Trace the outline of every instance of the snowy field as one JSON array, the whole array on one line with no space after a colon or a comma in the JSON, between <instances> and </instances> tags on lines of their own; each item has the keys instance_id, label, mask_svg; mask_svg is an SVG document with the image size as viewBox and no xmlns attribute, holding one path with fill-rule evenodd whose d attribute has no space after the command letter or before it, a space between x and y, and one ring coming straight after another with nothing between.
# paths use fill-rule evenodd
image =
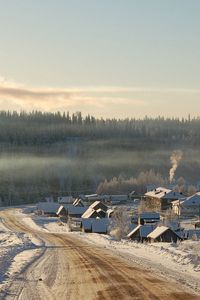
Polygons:
<instances>
[{"instance_id":1,"label":"snowy field","mask_svg":"<svg viewBox=\"0 0 200 300\"><path fill-rule=\"evenodd\" d=\"M50 218L41 216L37 216L32 213L32 208L22 208L16 210L15 214L28 226L36 230L45 232L62 233L73 235L85 242L91 243L107 249L131 262L141 265L147 269L152 269L152 271L159 273L167 278L173 278L191 288L193 291L200 292L199 280L200 276L200 240L195 241L189 240L177 244L161 243L148 244L144 243L143 244L126 240L117 241L106 235L100 235L92 233L68 232L68 226L61 223L58 218ZM2 220L0 220L0 286L9 279L18 274L27 266L27 261L29 263L42 254L45 248L44 242L32 237L31 235L14 232L5 227Z\"/></svg>"}]
</instances>

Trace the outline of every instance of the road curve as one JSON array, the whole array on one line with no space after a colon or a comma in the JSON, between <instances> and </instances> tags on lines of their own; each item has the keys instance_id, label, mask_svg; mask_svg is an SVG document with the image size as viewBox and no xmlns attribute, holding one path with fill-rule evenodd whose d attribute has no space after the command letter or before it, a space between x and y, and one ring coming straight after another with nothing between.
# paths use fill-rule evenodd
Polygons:
<instances>
[{"instance_id":1,"label":"road curve","mask_svg":"<svg viewBox=\"0 0 200 300\"><path fill-rule=\"evenodd\" d=\"M15 231L24 232L31 234L45 241L46 245L42 256L35 261L21 274L13 281L4 295L4 299L37 300L58 300L68 300L112 299L158 300L195 300L200 299L200 297L184 292L182 287L173 282L166 280L157 277L149 271L139 268L115 256L109 251L83 242L76 238L70 234L55 234L38 231L30 228L15 217L11 210L0 211L0 215L4 220L6 226Z\"/></svg>"}]
</instances>

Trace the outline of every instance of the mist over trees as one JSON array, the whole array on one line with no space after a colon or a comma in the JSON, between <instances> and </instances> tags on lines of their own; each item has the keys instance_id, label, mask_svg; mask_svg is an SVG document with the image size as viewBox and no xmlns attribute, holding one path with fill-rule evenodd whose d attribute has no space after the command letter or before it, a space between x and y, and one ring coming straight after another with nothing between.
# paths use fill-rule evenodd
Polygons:
<instances>
[{"instance_id":1,"label":"mist over trees","mask_svg":"<svg viewBox=\"0 0 200 300\"><path fill-rule=\"evenodd\" d=\"M74 114L64 113L44 113L37 111L31 113L21 112L10 112L0 111L0 191L1 203L8 204L38 201L49 194L54 196L95 192L127 192L135 188L142 192L146 183L165 183L169 174L171 152L175 149L181 149L183 153L183 159L176 173L176 178L183 176L190 185L195 184L199 180L200 160L199 146L200 142L200 118L176 119L166 119L162 117L138 119L133 118L125 120L96 118L90 115L83 117L80 112Z\"/></svg>"}]
</instances>

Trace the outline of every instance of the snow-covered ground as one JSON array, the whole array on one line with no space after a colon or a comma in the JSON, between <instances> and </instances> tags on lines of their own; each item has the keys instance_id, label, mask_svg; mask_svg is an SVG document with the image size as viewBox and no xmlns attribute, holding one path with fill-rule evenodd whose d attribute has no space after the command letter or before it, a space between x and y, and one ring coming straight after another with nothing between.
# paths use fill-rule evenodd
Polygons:
<instances>
[{"instance_id":1,"label":"snow-covered ground","mask_svg":"<svg viewBox=\"0 0 200 300\"><path fill-rule=\"evenodd\" d=\"M200 241L195 241L189 240L177 244L161 243L148 244L144 243L139 243L127 240L117 241L107 235L102 235L90 233L73 232L75 233L68 232L68 226L61 223L58 218L50 218L42 216L37 216L32 213L30 209L22 209L15 210L15 216L17 213L20 220L33 229L45 232L62 233L73 235L85 242L91 243L97 245L97 246L106 248L115 254L122 257L131 262L141 265L146 268L157 272L167 277L175 278L178 282L183 283L195 291L200 293L199 279L200 277ZM6 276L12 277L16 272L20 272L25 265L25 262L33 260L38 254L39 256L43 248L42 246L42 242L26 234L12 232L4 226L0 219L0 282L6 280Z\"/></svg>"},{"instance_id":2,"label":"snow-covered ground","mask_svg":"<svg viewBox=\"0 0 200 300\"><path fill-rule=\"evenodd\" d=\"M39 256L42 250L43 243L39 240L35 238L28 234L14 232L10 230L4 226L2 221L0 218L0 289L6 283L11 280L15 274L19 274L27 265L27 262L31 262L35 257Z\"/></svg>"}]
</instances>

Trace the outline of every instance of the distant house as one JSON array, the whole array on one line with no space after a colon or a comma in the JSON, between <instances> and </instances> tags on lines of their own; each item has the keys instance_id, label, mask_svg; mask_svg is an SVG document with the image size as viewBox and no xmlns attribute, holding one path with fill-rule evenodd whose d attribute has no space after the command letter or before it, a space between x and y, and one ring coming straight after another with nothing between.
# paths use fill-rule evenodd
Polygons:
<instances>
[{"instance_id":1,"label":"distant house","mask_svg":"<svg viewBox=\"0 0 200 300\"><path fill-rule=\"evenodd\" d=\"M108 208L105 204L100 201L95 201L94 203L90 205L90 208L96 210L100 209L106 212Z\"/></svg>"},{"instance_id":2,"label":"distant house","mask_svg":"<svg viewBox=\"0 0 200 300\"><path fill-rule=\"evenodd\" d=\"M97 211L89 207L89 208L83 213L82 218L86 219L85 218L87 219L90 218L96 218L101 216L97 213Z\"/></svg>"},{"instance_id":3,"label":"distant house","mask_svg":"<svg viewBox=\"0 0 200 300\"><path fill-rule=\"evenodd\" d=\"M67 219L70 218L81 218L81 217L85 212L87 209L87 207L77 206L72 205L74 204L62 204L64 205L60 205L59 209L57 211L57 215L62 218L64 218L63 217Z\"/></svg>"},{"instance_id":4,"label":"distant house","mask_svg":"<svg viewBox=\"0 0 200 300\"><path fill-rule=\"evenodd\" d=\"M68 213L68 209L71 207L73 207L73 204L64 204L60 205L57 211L58 212L56 212L59 217L66 217Z\"/></svg>"},{"instance_id":5,"label":"distant house","mask_svg":"<svg viewBox=\"0 0 200 300\"><path fill-rule=\"evenodd\" d=\"M59 197L58 198L58 203L63 204L72 204L74 200L72 196L61 196Z\"/></svg>"},{"instance_id":6,"label":"distant house","mask_svg":"<svg viewBox=\"0 0 200 300\"><path fill-rule=\"evenodd\" d=\"M155 212L142 212L144 213L140 213L140 214L135 216L134 219L134 223L140 224L142 225L152 223L156 223L160 221L160 214Z\"/></svg>"},{"instance_id":7,"label":"distant house","mask_svg":"<svg viewBox=\"0 0 200 300\"><path fill-rule=\"evenodd\" d=\"M82 215L86 212L87 208L87 207L72 206L68 208L68 217L73 218L81 218Z\"/></svg>"},{"instance_id":8,"label":"distant house","mask_svg":"<svg viewBox=\"0 0 200 300\"><path fill-rule=\"evenodd\" d=\"M107 210L108 212L108 207L100 201L94 201L96 202L92 203L82 216L82 218L101 218L99 219L108 217ZM109 211L109 216L111 216L112 211Z\"/></svg>"},{"instance_id":9,"label":"distant house","mask_svg":"<svg viewBox=\"0 0 200 300\"><path fill-rule=\"evenodd\" d=\"M139 225L135 227L127 236L129 239L138 241L142 242L149 239L146 237L155 229L155 225Z\"/></svg>"},{"instance_id":10,"label":"distant house","mask_svg":"<svg viewBox=\"0 0 200 300\"><path fill-rule=\"evenodd\" d=\"M92 203L95 201L99 201L103 199L102 198L100 195L96 194L92 194L88 195L79 195L79 199L80 199L87 202Z\"/></svg>"},{"instance_id":11,"label":"distant house","mask_svg":"<svg viewBox=\"0 0 200 300\"><path fill-rule=\"evenodd\" d=\"M180 215L190 215L188 216L200 215L200 192L198 192L193 195L187 198L182 201L173 201L172 204L172 210L173 210L175 214Z\"/></svg>"},{"instance_id":12,"label":"distant house","mask_svg":"<svg viewBox=\"0 0 200 300\"><path fill-rule=\"evenodd\" d=\"M59 203L51 202L39 202L37 205L37 211L39 214L51 216L57 216L57 214L56 214L58 209L60 205Z\"/></svg>"},{"instance_id":13,"label":"distant house","mask_svg":"<svg viewBox=\"0 0 200 300\"><path fill-rule=\"evenodd\" d=\"M182 207L185 213L186 212L198 215L200 215L200 192L197 193L190 197L186 198L186 200L182 203Z\"/></svg>"},{"instance_id":14,"label":"distant house","mask_svg":"<svg viewBox=\"0 0 200 300\"><path fill-rule=\"evenodd\" d=\"M122 204L127 202L129 198L128 195L110 195L109 198L112 205Z\"/></svg>"},{"instance_id":15,"label":"distant house","mask_svg":"<svg viewBox=\"0 0 200 300\"><path fill-rule=\"evenodd\" d=\"M109 223L109 220L106 218L102 218L104 219L82 219L82 222L81 227L83 232L89 232L103 234L107 234L108 227Z\"/></svg>"},{"instance_id":16,"label":"distant house","mask_svg":"<svg viewBox=\"0 0 200 300\"><path fill-rule=\"evenodd\" d=\"M84 204L82 200L77 198L76 200L75 198L75 201L73 203L74 206L79 206L84 207Z\"/></svg>"},{"instance_id":17,"label":"distant house","mask_svg":"<svg viewBox=\"0 0 200 300\"><path fill-rule=\"evenodd\" d=\"M146 193L145 193L144 197L146 202L147 202L150 204L155 204L159 205L162 210L163 210L167 209L171 207L171 202L175 200L180 200L184 198L184 197L182 194L172 190L166 188L160 187L159 187L155 189Z\"/></svg>"},{"instance_id":18,"label":"distant house","mask_svg":"<svg viewBox=\"0 0 200 300\"><path fill-rule=\"evenodd\" d=\"M150 242L175 242L175 244L178 240L182 240L182 239L178 234L168 227L164 226L158 226L150 233L149 233L147 237Z\"/></svg>"}]
</instances>

